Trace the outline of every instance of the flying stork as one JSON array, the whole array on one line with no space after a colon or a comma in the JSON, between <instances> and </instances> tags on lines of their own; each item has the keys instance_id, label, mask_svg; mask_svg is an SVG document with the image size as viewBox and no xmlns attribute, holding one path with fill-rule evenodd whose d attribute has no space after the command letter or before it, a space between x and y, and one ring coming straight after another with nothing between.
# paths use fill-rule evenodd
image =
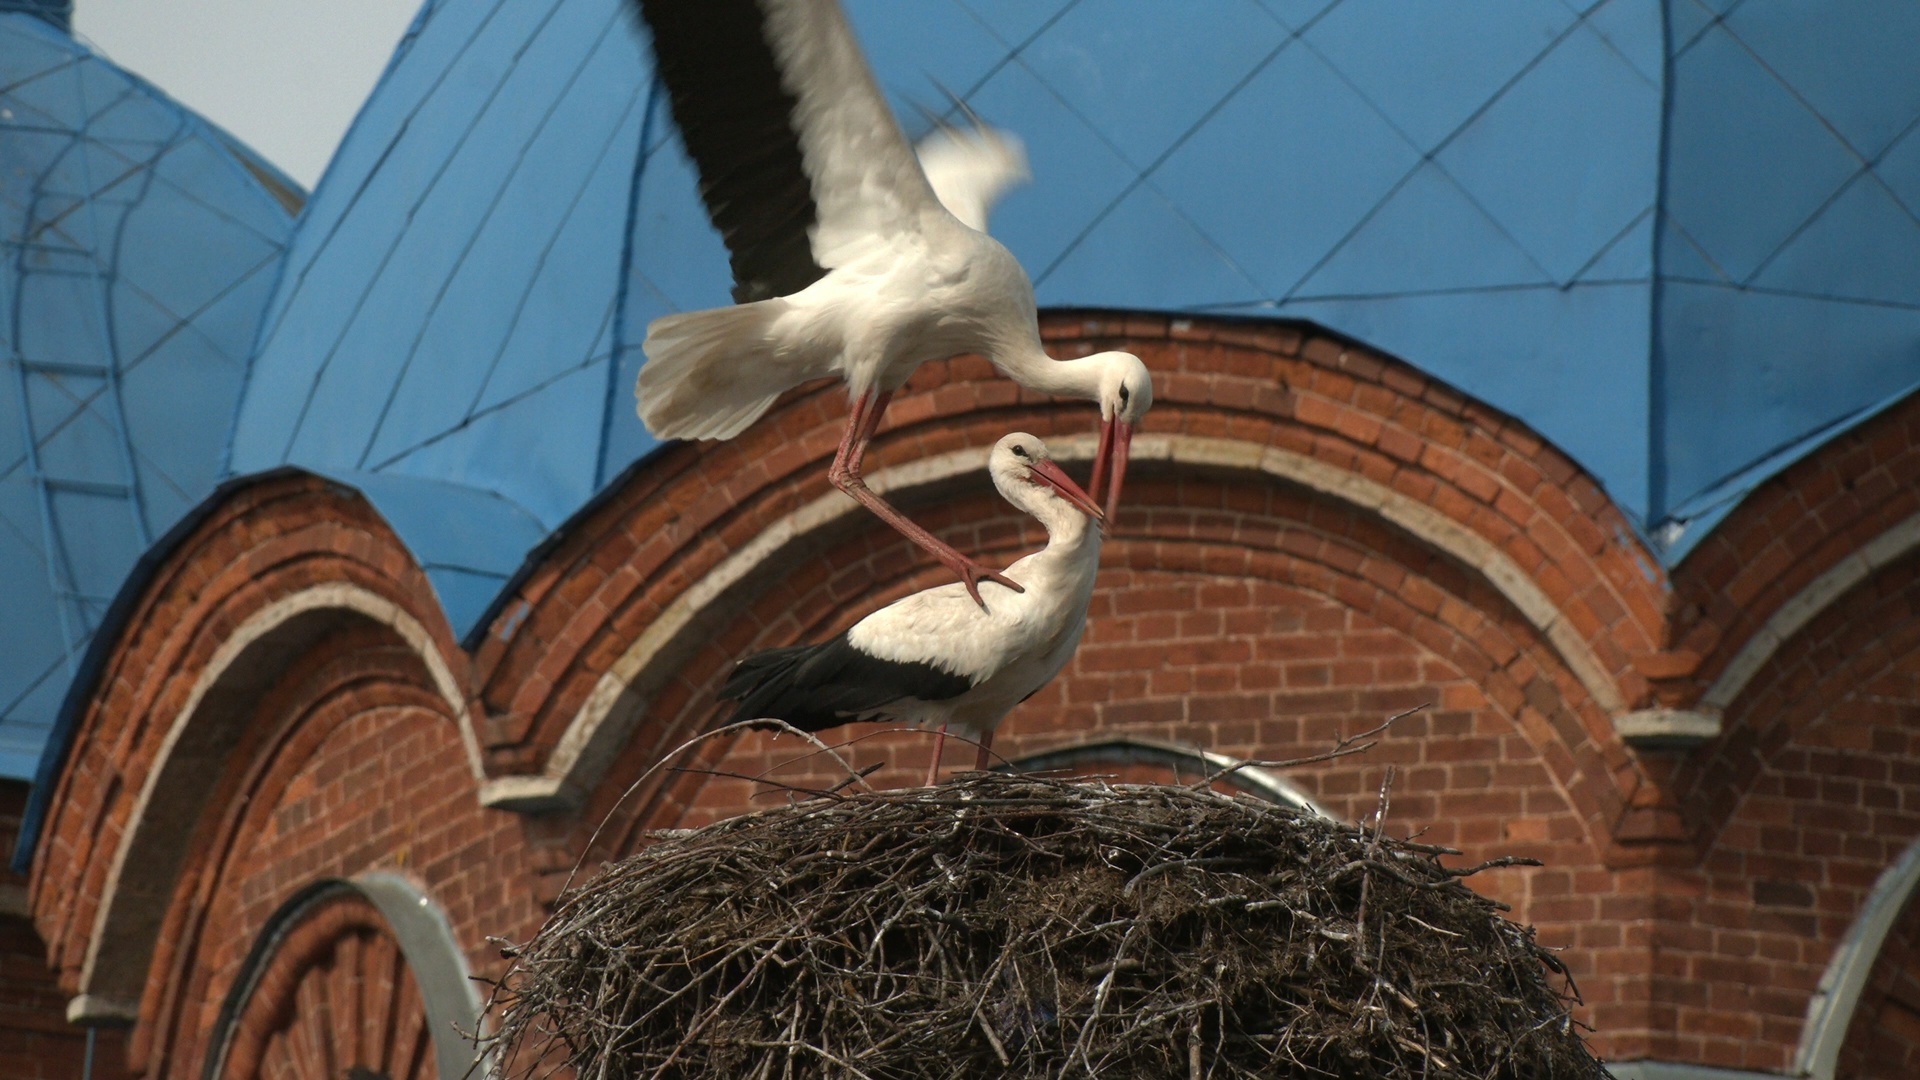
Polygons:
<instances>
[{"instance_id":1,"label":"flying stork","mask_svg":"<svg viewBox=\"0 0 1920 1080\"><path fill-rule=\"evenodd\" d=\"M637 0L685 147L699 171L701 196L730 253L736 306L663 316L650 323L636 387L638 414L658 438L727 439L747 428L783 391L820 377L843 378L853 403L829 476L832 482L957 573L977 604L981 579L1019 587L936 538L870 491L861 476L862 459L892 395L922 362L975 352L1024 388L1098 402L1103 423L1090 487L1106 486L1106 515L1116 513L1134 426L1151 405L1152 387L1145 364L1125 351L1055 361L1042 349L1031 283L1011 253L984 232L988 208L1002 190L1025 176L1025 155L1012 137L980 128L940 130L915 158L874 81L837 0Z\"/></svg>"},{"instance_id":2,"label":"flying stork","mask_svg":"<svg viewBox=\"0 0 1920 1080\"><path fill-rule=\"evenodd\" d=\"M766 650L741 660L720 693L739 702L730 722L773 717L810 732L861 720L887 720L940 730L926 782L933 784L948 729L980 742L977 767L984 769L993 732L1009 711L1044 686L1072 657L1084 628L1100 553L1099 505L1052 461L1042 440L1022 432L1001 438L989 456L989 473L1002 496L1040 522L1049 536L1046 547L1011 564L1004 574L1023 590L985 585L984 606L976 606L963 584L947 584L916 593L883 608L826 642Z\"/></svg>"}]
</instances>

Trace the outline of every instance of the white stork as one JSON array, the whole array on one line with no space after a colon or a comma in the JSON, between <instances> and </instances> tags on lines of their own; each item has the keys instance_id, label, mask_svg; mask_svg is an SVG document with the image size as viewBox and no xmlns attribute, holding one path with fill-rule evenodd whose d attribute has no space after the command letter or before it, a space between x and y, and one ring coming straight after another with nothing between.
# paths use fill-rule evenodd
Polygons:
<instances>
[{"instance_id":1,"label":"white stork","mask_svg":"<svg viewBox=\"0 0 1920 1080\"><path fill-rule=\"evenodd\" d=\"M1069 661L1082 635L1100 556L1099 506L1051 460L1041 439L1019 432L999 440L989 458L989 473L1004 498L1042 523L1049 537L1045 549L1014 562L1004 574L1021 588L1003 589L990 582L978 607L962 584L948 584L913 594L875 612L827 642L767 650L741 660L720 693L739 702L730 720L777 718L805 731L816 731L860 720L880 719L940 729L927 782L932 784L948 728L980 742L977 766L984 769L993 732L1009 711L1044 686Z\"/></svg>"},{"instance_id":2,"label":"white stork","mask_svg":"<svg viewBox=\"0 0 1920 1080\"><path fill-rule=\"evenodd\" d=\"M861 459L893 394L922 362L975 352L1024 388L1099 402L1103 424L1090 487L1106 486L1107 515L1116 512L1133 428L1152 403L1150 376L1137 356L1117 351L1057 362L1042 350L1031 283L1011 253L983 232L990 202L1025 173L1024 155L1014 139L982 129L937 132L918 163L872 78L837 0L638 0L683 141L699 172L702 198L730 253L736 306L660 317L649 326L636 391L639 416L659 438L730 439L758 418L780 393L813 379L835 375L846 382L853 404L830 474L832 482L958 574L977 603L981 578L1017 586L932 536L873 493L861 479Z\"/></svg>"}]
</instances>

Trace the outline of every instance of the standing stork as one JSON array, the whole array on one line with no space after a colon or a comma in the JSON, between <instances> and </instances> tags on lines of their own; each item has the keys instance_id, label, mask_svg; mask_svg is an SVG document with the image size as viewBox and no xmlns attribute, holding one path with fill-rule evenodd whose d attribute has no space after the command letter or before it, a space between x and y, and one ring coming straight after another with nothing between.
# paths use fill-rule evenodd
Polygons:
<instances>
[{"instance_id":1,"label":"standing stork","mask_svg":"<svg viewBox=\"0 0 1920 1080\"><path fill-rule=\"evenodd\" d=\"M989 458L989 473L1002 496L1040 522L1049 536L1045 549L1014 562L1004 573L1015 585L1009 590L988 584L988 602L977 607L962 584L948 584L913 594L883 608L827 642L766 650L741 660L720 693L739 702L730 721L773 718L812 732L860 720L881 719L940 728L926 782L933 783L948 729L979 741L978 768L985 768L993 731L1009 711L1044 686L1070 660L1083 632L1100 552L1099 506L1051 460L1041 439L1017 432L998 441Z\"/></svg>"},{"instance_id":2,"label":"standing stork","mask_svg":"<svg viewBox=\"0 0 1920 1080\"><path fill-rule=\"evenodd\" d=\"M650 323L636 389L639 416L656 438L732 438L764 413L781 392L819 377L843 378L853 403L830 473L831 481L957 574L977 604L981 579L1019 587L936 538L872 492L861 477L861 461L892 395L921 363L975 352L1024 388L1098 402L1103 422L1091 487L1106 485L1107 516L1116 513L1134 426L1151 405L1153 388L1143 362L1123 351L1055 361L1042 349L1031 283L1011 253L983 232L990 203L1026 170L1017 141L984 129L941 129L925 148L926 168L916 159L872 78L837 0L637 0L685 146L699 171L701 196L730 253L736 306L663 316Z\"/></svg>"}]
</instances>

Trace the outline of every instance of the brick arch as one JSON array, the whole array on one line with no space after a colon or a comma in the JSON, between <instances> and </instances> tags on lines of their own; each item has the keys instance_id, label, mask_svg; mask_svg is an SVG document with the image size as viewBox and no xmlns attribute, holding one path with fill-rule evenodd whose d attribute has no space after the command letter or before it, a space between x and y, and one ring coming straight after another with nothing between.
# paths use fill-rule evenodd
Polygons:
<instances>
[{"instance_id":1,"label":"brick arch","mask_svg":"<svg viewBox=\"0 0 1920 1080\"><path fill-rule=\"evenodd\" d=\"M205 777L218 772L244 729L254 703L296 656L318 640L353 627L371 627L410 655L450 715L464 716L463 656L455 649L424 577L404 548L367 504L346 490L305 475L278 475L230 490L160 562L111 641L106 663L80 703L76 731L52 796L30 880L35 916L63 984L77 992L69 1016L93 1022L134 1019L165 907L187 859L195 826L212 808ZM480 765L477 744L463 721L464 757L476 775Z\"/></svg>"},{"instance_id":2,"label":"brick arch","mask_svg":"<svg viewBox=\"0 0 1920 1080\"><path fill-rule=\"evenodd\" d=\"M1837 741L1823 759L1832 765L1832 754L1876 756L1886 760L1899 747L1864 743L1874 725L1900 724L1906 715L1898 708L1875 708L1875 699L1920 701L1920 684L1913 681L1920 670L1920 551L1868 577L1804 624L1800 632L1782 645L1727 710L1728 730L1721 740L1676 772L1674 785L1690 818L1706 837L1716 836L1754 793L1756 783L1782 754L1791 754L1798 768L1810 767L1808 738L1821 734Z\"/></svg>"},{"instance_id":3,"label":"brick arch","mask_svg":"<svg viewBox=\"0 0 1920 1080\"><path fill-rule=\"evenodd\" d=\"M1789 640L1858 584L1920 547L1920 394L1914 394L1823 445L1749 493L1672 571L1672 654L1657 692L1670 702L1728 710Z\"/></svg>"},{"instance_id":4,"label":"brick arch","mask_svg":"<svg viewBox=\"0 0 1920 1080\"><path fill-rule=\"evenodd\" d=\"M1520 760L1539 763L1541 784L1558 788L1580 844L1604 851L1634 824L1621 790L1633 790L1630 760L1607 741L1606 720L1539 632L1484 579L1379 519L1317 493L1263 477L1182 475L1143 478L1106 551L1082 657L1062 678L1064 691L1045 690L1007 725L1022 752L1038 752L1106 730L1189 743L1231 754L1289 757L1318 752L1335 737L1324 716L1279 733L1287 713L1303 701L1258 688L1218 695L1186 683L1160 687L1110 678L1104 653L1123 618L1114 595L1128 575L1277 583L1364 619L1369 635L1392 634L1442 668L1454 694L1472 693L1526 748L1499 746L1502 736L1468 729L1452 714L1441 720L1458 739L1442 752L1458 755L1485 751L1518 767ZM710 627L648 707L647 717L582 815L591 824L617 811L626 824L607 830L597 854L628 850L641 829L672 826L674 809L653 809L656 799L681 808L702 797L714 804L746 806L743 793L714 797L673 790L663 780L629 797L626 787L713 714L713 692L733 660L751 649L823 638L887 601L943 580L884 528L870 527L820 560L794 570L725 623ZM1042 542L1038 528L990 495L950 501L922 520L966 548L1006 560ZM925 742L907 736L875 744L861 763L894 762L880 777L901 782L924 766ZM1314 712L1365 717L1367 707L1395 711L1423 700L1398 690L1369 704L1315 705ZM1218 666L1264 662L1258 633L1240 629ZM1194 619L1225 599L1212 596L1213 604L1184 603ZM1356 780L1335 794L1350 800L1364 787ZM1402 763L1448 770L1437 758ZM1445 776L1422 774L1418 782L1444 786ZM1428 720L1416 717L1405 729L1425 733ZM1305 640L1296 634L1279 643L1282 650ZM1190 652L1199 647L1190 639L1175 647ZM1409 809L1433 801L1409 796ZM1352 693L1358 674L1340 684Z\"/></svg>"},{"instance_id":5,"label":"brick arch","mask_svg":"<svg viewBox=\"0 0 1920 1080\"><path fill-rule=\"evenodd\" d=\"M1590 930L1645 871L1639 847L1606 842L1634 825L1636 813L1605 770L1566 789L1557 772L1595 755L1565 748L1554 722L1604 723L1591 705L1563 703L1580 692L1576 679L1554 668L1555 654L1487 584L1382 522L1292 484L1165 476L1144 479L1105 557L1088 638L1069 671L1009 719L995 747L1014 758L1093 738L1147 738L1269 758L1307 756L1403 707L1437 699L1436 712L1408 718L1371 756L1284 773L1331 813L1352 819L1372 810L1385 763L1399 768L1391 822L1394 829L1433 828L1427 838L1466 849L1468 860L1519 853L1549 861L1545 869L1507 871L1486 885L1566 954L1589 1001L1589 1022L1629 1039L1646 1025L1643 961L1629 942ZM580 841L607 820L585 857L589 864L643 845L648 829L699 826L767 803L743 777L767 773L803 787L832 787L846 775L788 739L742 736L630 791L628 787L710 714L713 689L730 660L751 648L817 638L843 627L877 604L943 580L886 531L875 527L839 545L832 560L799 567L731 624L712 631L679 682L657 697L650 716L580 814ZM1038 543L1038 530L987 495L955 500L921 517L934 531L1000 558ZM923 735L887 735L871 725L840 730L854 768L881 767L869 780L880 786L917 783L928 752ZM1251 663L1209 650L1265 637L1275 650ZM1226 668L1250 671L1261 681L1210 690L1198 681ZM1445 625L1415 604L1461 618L1492 610L1485 624ZM1338 642L1341 651L1292 655L1295 647ZM1217 617L1224 625L1194 623L1182 637L1180 621ZM1596 814L1577 801L1590 797L1609 806ZM1153 623L1174 628L1149 638ZM1248 487L1260 490L1255 514Z\"/></svg>"},{"instance_id":6,"label":"brick arch","mask_svg":"<svg viewBox=\"0 0 1920 1080\"><path fill-rule=\"evenodd\" d=\"M211 1080L276 1075L379 1076L394 1080L424 1080L437 1076L458 1076L462 1060L436 1061L436 1027L403 949L377 905L348 882L324 882L298 895L276 916L259 941L242 978L215 1025L213 1042L204 1058L204 1075Z\"/></svg>"},{"instance_id":7,"label":"brick arch","mask_svg":"<svg viewBox=\"0 0 1920 1080\"><path fill-rule=\"evenodd\" d=\"M1847 935L1870 905L1876 880L1920 837L1920 771L1913 763L1920 760L1920 553L1879 569L1803 625L1729 707L1723 738L1673 772L1675 796L1703 852L1697 869L1674 872L1660 882L1664 918L1654 931L1652 946L1663 956L1653 993L1674 1010L1678 1036L1697 1041L1717 1063L1783 1072L1810 1031L1809 1008ZM1844 1026L1827 1032L1829 1050Z\"/></svg>"},{"instance_id":8,"label":"brick arch","mask_svg":"<svg viewBox=\"0 0 1920 1080\"><path fill-rule=\"evenodd\" d=\"M1920 1074L1920 894L1913 895L1885 938L1864 983L1834 1063L1811 1061L1808 1076L1821 1080L1836 1076L1856 1080L1904 1080Z\"/></svg>"},{"instance_id":9,"label":"brick arch","mask_svg":"<svg viewBox=\"0 0 1920 1080\"><path fill-rule=\"evenodd\" d=\"M1123 346L1141 354L1156 372L1156 405L1135 445L1145 475L1159 457L1164 472L1198 468L1282 476L1360 508L1464 560L1537 625L1594 698L1610 711L1646 698L1638 657L1658 652L1664 579L1621 516L1588 477L1522 426L1382 356L1300 326L1061 314L1048 317L1043 331L1060 354ZM850 503L826 486L825 467L838 440L844 395L833 387L793 396L754 429L729 443L676 446L645 464L581 520L513 590L476 649L490 760L510 776L495 781L500 804L537 808L579 805L651 697L733 611L797 559L843 542L858 526ZM1079 457L1090 449L1088 410L1027 395L974 359L924 366L898 399L869 459L872 475L917 513L979 486L984 449L1008 430L1032 430Z\"/></svg>"},{"instance_id":10,"label":"brick arch","mask_svg":"<svg viewBox=\"0 0 1920 1080\"><path fill-rule=\"evenodd\" d=\"M348 624L311 643L250 706L247 725L222 762L205 776L206 809L193 824L186 859L164 909L130 1047L132 1057L149 1062L151 1075L163 1075L166 1061L203 1058L206 1003L233 997L234 980L249 977L239 952L255 933L269 936L284 913L265 914L291 890L305 887L309 878L341 879L364 872L365 867L286 844L281 834L315 816L308 806L339 806L348 777L330 779L339 791L314 783L313 764L350 724L371 716L399 742L403 732L424 728L416 754L465 757L446 706L414 654L377 626ZM262 890L257 868L274 857L285 863L271 888ZM360 802L376 794L355 778L353 799Z\"/></svg>"},{"instance_id":11,"label":"brick arch","mask_svg":"<svg viewBox=\"0 0 1920 1080\"><path fill-rule=\"evenodd\" d=\"M1920 1075L1920 842L1916 842L1881 875L1823 975L1811 1006L1794 1062L1795 1074L1826 1080L1839 1076L1867 1080L1893 1080Z\"/></svg>"}]
</instances>

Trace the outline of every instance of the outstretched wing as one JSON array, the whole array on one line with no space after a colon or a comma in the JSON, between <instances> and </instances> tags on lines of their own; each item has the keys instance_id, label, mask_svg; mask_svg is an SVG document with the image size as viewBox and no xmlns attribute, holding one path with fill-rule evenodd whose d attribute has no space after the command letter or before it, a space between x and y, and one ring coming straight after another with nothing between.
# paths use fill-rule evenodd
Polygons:
<instances>
[{"instance_id":1,"label":"outstretched wing","mask_svg":"<svg viewBox=\"0 0 1920 1080\"><path fill-rule=\"evenodd\" d=\"M737 303L791 294L811 284L866 243L912 228L918 215L939 205L874 82L837 0L638 0L683 141L700 174L702 198L731 255Z\"/></svg>"},{"instance_id":2,"label":"outstretched wing","mask_svg":"<svg viewBox=\"0 0 1920 1080\"><path fill-rule=\"evenodd\" d=\"M1024 147L1016 135L978 124L965 128L942 124L921 140L914 148L928 183L945 208L968 227L985 233L991 208L1008 189L1031 179Z\"/></svg>"}]
</instances>

